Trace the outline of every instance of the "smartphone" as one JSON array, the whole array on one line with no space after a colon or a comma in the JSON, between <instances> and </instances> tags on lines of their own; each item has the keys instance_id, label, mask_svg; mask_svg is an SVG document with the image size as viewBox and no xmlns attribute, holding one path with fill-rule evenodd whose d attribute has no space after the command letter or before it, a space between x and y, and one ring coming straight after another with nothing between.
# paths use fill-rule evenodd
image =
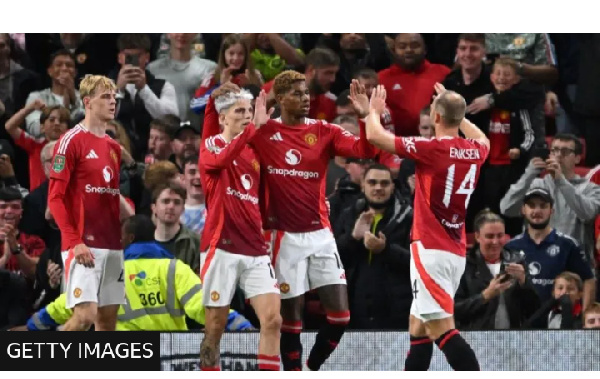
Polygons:
<instances>
[{"instance_id":1,"label":"smartphone","mask_svg":"<svg viewBox=\"0 0 600 379\"><path fill-rule=\"evenodd\" d=\"M139 67L139 55L129 55L129 54L125 56L125 64L131 65L137 67Z\"/></svg>"},{"instance_id":2,"label":"smartphone","mask_svg":"<svg viewBox=\"0 0 600 379\"><path fill-rule=\"evenodd\" d=\"M538 157L545 161L549 158L550 153L550 149L548 148L546 144L542 145L544 146L538 146L534 148L532 156L534 157Z\"/></svg>"}]
</instances>

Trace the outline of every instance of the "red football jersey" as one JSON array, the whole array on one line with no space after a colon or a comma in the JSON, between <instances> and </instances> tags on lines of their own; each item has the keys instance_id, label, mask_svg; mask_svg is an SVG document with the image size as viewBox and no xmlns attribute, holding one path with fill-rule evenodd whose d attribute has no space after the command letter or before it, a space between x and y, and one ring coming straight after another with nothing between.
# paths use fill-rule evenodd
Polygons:
<instances>
[{"instance_id":1,"label":"red football jersey","mask_svg":"<svg viewBox=\"0 0 600 379\"><path fill-rule=\"evenodd\" d=\"M120 170L121 151L119 144L107 136L99 137L89 132L82 124L78 124L60 138L54 149L53 166L51 171L48 200L51 212L61 231L61 242L63 252L83 242L87 247L117 250L121 249L120 204L119 176Z\"/></svg>"},{"instance_id":2,"label":"red football jersey","mask_svg":"<svg viewBox=\"0 0 600 379\"><path fill-rule=\"evenodd\" d=\"M34 190L46 180L46 176L44 172L41 160L41 151L45 145L49 142L45 137L35 138L26 132L21 130L20 133L19 138L15 140L15 144L27 152L29 160L30 192Z\"/></svg>"},{"instance_id":3,"label":"red football jersey","mask_svg":"<svg viewBox=\"0 0 600 379\"><path fill-rule=\"evenodd\" d=\"M507 165L511 163L509 155L510 145L510 122L511 116L509 111L506 111L495 108L491 113L489 131L488 133L490 142L490 146L489 163L492 165Z\"/></svg>"},{"instance_id":4,"label":"red football jersey","mask_svg":"<svg viewBox=\"0 0 600 379\"><path fill-rule=\"evenodd\" d=\"M471 196L477 183L481 167L487 158L489 151L487 147L476 140L446 137L435 139L428 139L420 137L396 137L395 145L397 154L401 157L412 158L416 164L414 209L415 207L412 235L412 241L420 240L425 248L447 251L462 256L466 256L465 220L466 211Z\"/></svg>"},{"instance_id":5,"label":"red football jersey","mask_svg":"<svg viewBox=\"0 0 600 379\"><path fill-rule=\"evenodd\" d=\"M306 118L304 124L291 126L282 124L280 119L270 120L258 130L251 142L260 158L261 168L261 179L264 184L262 188L261 203L265 229L275 229L295 233L308 232L330 227L326 199L326 176L329 160L336 156L370 158L375 157L375 149L367 142L364 124L360 128L360 138L353 135L337 125L318 120Z\"/></svg>"},{"instance_id":6,"label":"red football jersey","mask_svg":"<svg viewBox=\"0 0 600 379\"><path fill-rule=\"evenodd\" d=\"M205 121L205 131L200 149L199 167L201 175L202 187L205 193L207 215L201 241L201 251L206 251L213 246L231 253L252 256L268 255L262 232L262 224L259 204L260 166L254 150L248 145L248 141L257 133L253 123L248 126L228 144L221 134L212 135L219 127L213 101L211 99L207 105Z\"/></svg>"}]
</instances>

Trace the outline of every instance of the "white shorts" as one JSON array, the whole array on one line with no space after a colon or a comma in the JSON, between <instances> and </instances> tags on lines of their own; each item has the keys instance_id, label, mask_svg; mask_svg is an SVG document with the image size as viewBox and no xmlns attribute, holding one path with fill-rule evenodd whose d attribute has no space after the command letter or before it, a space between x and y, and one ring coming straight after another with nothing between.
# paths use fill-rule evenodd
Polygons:
<instances>
[{"instance_id":1,"label":"white shorts","mask_svg":"<svg viewBox=\"0 0 600 379\"><path fill-rule=\"evenodd\" d=\"M465 258L444 250L425 249L419 240L411 244L410 272L413 292L413 299L410 314L424 321L442 319L450 317L454 314L454 297L465 269Z\"/></svg>"},{"instance_id":2,"label":"white shorts","mask_svg":"<svg viewBox=\"0 0 600 379\"><path fill-rule=\"evenodd\" d=\"M275 273L278 280L282 299L294 298L314 289L328 285L346 284L346 278L345 271L338 253L337 246L333 235L329 229L322 229L317 231L302 233L291 233L273 230L265 233L275 269Z\"/></svg>"},{"instance_id":3,"label":"white shorts","mask_svg":"<svg viewBox=\"0 0 600 379\"><path fill-rule=\"evenodd\" d=\"M277 281L268 255L256 257L230 253L217 248L201 254L201 275L204 294L203 301L203 306L222 307L229 306L233 297L238 284L244 292L246 299L250 299L256 296L270 293L279 294Z\"/></svg>"},{"instance_id":4,"label":"white shorts","mask_svg":"<svg viewBox=\"0 0 600 379\"><path fill-rule=\"evenodd\" d=\"M76 262L72 250L61 252L64 266L66 302L66 307L69 309L80 303L89 302L97 303L98 307L125 304L124 263L123 250L116 250L89 248L94 257L94 268L88 268Z\"/></svg>"}]
</instances>

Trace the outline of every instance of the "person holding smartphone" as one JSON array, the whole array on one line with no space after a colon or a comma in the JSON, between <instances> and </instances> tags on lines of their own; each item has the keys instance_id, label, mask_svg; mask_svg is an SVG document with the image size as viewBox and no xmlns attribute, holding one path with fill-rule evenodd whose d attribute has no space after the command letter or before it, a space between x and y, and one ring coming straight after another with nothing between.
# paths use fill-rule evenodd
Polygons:
<instances>
[{"instance_id":1,"label":"person holding smartphone","mask_svg":"<svg viewBox=\"0 0 600 379\"><path fill-rule=\"evenodd\" d=\"M175 89L173 85L165 80L156 78L145 68L150 59L150 38L145 34L122 34L117 41L119 50L118 61L121 66L119 70L112 75L117 85L117 100L116 119L122 123L131 139L133 156L136 161L142 161L147 149L147 142L149 138L150 124L152 120L168 114L179 115Z\"/></svg>"}]
</instances>

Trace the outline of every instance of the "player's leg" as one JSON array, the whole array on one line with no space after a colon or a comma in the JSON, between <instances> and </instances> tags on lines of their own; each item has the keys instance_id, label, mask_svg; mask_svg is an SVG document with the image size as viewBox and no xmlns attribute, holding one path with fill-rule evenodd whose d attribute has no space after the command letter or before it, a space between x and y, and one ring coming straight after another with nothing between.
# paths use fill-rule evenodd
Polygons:
<instances>
[{"instance_id":1,"label":"player's leg","mask_svg":"<svg viewBox=\"0 0 600 379\"><path fill-rule=\"evenodd\" d=\"M429 369L433 352L433 343L429 336L422 320L412 314L409 317L409 325L410 347L405 362L405 371L426 371Z\"/></svg>"},{"instance_id":2,"label":"player's leg","mask_svg":"<svg viewBox=\"0 0 600 379\"><path fill-rule=\"evenodd\" d=\"M260 336L258 350L258 366L260 371L279 371L281 363L280 356L280 331L282 322L282 318L280 312L280 297L277 280L268 255L258 257L244 257L245 264L240 279L240 286L253 307L260 322Z\"/></svg>"},{"instance_id":3,"label":"player's leg","mask_svg":"<svg viewBox=\"0 0 600 379\"><path fill-rule=\"evenodd\" d=\"M410 273L413 291L413 301L411 305L409 320L409 329L410 347L405 362L405 371L426 371L429 369L433 352L433 342L429 337L423 321L420 317L419 303L425 300L423 297L423 290L419 290L422 282L413 260L414 249L411 243L411 250Z\"/></svg>"},{"instance_id":4,"label":"player's leg","mask_svg":"<svg viewBox=\"0 0 600 379\"><path fill-rule=\"evenodd\" d=\"M203 302L205 309L205 324L204 337L201 343L200 352L200 365L202 371L220 371L220 342L227 323L230 303L233 297L238 279L238 272L237 267L238 259L235 255L212 247L209 252L201 254L201 275L204 293Z\"/></svg>"},{"instance_id":5,"label":"player's leg","mask_svg":"<svg viewBox=\"0 0 600 379\"><path fill-rule=\"evenodd\" d=\"M304 307L304 295L309 289L307 270L307 261L304 257L306 252L299 248L295 240L298 236L273 230L270 244L273 264L281 295L281 312L282 320L280 346L282 363L285 371L298 371L302 369L302 347L300 336L302 330Z\"/></svg>"},{"instance_id":6,"label":"player's leg","mask_svg":"<svg viewBox=\"0 0 600 379\"><path fill-rule=\"evenodd\" d=\"M321 365L326 361L336 348L340 341L350 320L350 315L346 282L344 269L337 251L335 240L329 231L325 231L316 235L321 241L325 241L314 254L309 257L309 265L308 269L309 279L311 289L317 289L321 303L326 311L326 321L320 328L306 364L308 369L315 371L320 369Z\"/></svg>"},{"instance_id":7,"label":"player's leg","mask_svg":"<svg viewBox=\"0 0 600 379\"><path fill-rule=\"evenodd\" d=\"M428 337L435 342L445 355L449 363L454 370L466 371L471 370L480 370L479 365L474 352L455 327L453 316L454 310L454 303L453 299L464 271L464 258L447 252L424 249L420 243L412 243L411 248L411 277L415 278L413 291L414 295L413 302L419 318L424 321Z\"/></svg>"},{"instance_id":8,"label":"player's leg","mask_svg":"<svg viewBox=\"0 0 600 379\"><path fill-rule=\"evenodd\" d=\"M94 256L95 267L91 268L86 267L76 262L72 250L62 252L64 271L66 302L66 307L73 309L73 314L64 326L63 331L87 331L94 323L97 317L98 309L98 291L101 273L101 269L97 266L102 257Z\"/></svg>"},{"instance_id":9,"label":"player's leg","mask_svg":"<svg viewBox=\"0 0 600 379\"><path fill-rule=\"evenodd\" d=\"M95 322L95 331L112 331L116 330L118 311L121 304L125 304L124 262L123 251L119 250L113 250L105 251L97 249L93 249L93 254L98 257L104 257L103 261L97 259L98 263L103 269L99 287L98 302L98 313Z\"/></svg>"}]
</instances>

